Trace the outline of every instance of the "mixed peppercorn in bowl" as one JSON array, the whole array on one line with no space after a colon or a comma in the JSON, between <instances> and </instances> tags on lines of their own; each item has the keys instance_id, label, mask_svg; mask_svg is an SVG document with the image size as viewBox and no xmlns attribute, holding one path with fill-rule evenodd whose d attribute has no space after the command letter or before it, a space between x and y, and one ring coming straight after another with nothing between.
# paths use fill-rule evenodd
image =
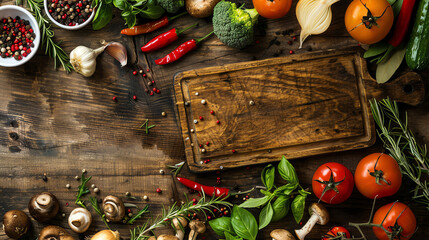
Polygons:
<instances>
[{"instance_id":1,"label":"mixed peppercorn in bowl","mask_svg":"<svg viewBox=\"0 0 429 240\"><path fill-rule=\"evenodd\" d=\"M94 9L92 7L92 0L44 0L44 6L45 12L49 19L56 25L64 29L71 30L77 30L82 28L89 24L93 20L95 13Z\"/></svg>"},{"instance_id":2,"label":"mixed peppercorn in bowl","mask_svg":"<svg viewBox=\"0 0 429 240\"><path fill-rule=\"evenodd\" d=\"M30 12L21 7L13 5L8 5L0 7L0 66L9 67L13 67L21 65L30 60L36 53L40 43L40 31L37 22Z\"/></svg>"}]
</instances>

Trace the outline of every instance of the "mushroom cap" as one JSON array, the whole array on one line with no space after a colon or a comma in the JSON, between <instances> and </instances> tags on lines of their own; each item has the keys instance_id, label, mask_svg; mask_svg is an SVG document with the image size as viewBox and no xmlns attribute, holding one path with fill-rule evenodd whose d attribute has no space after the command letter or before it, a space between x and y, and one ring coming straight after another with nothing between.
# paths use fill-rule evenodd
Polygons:
<instances>
[{"instance_id":1,"label":"mushroom cap","mask_svg":"<svg viewBox=\"0 0 429 240\"><path fill-rule=\"evenodd\" d=\"M315 214L319 216L317 223L317 224L322 225L324 225L328 223L330 218L329 212L327 210L322 204L318 203L313 203L309 208L310 215Z\"/></svg>"},{"instance_id":2,"label":"mushroom cap","mask_svg":"<svg viewBox=\"0 0 429 240\"><path fill-rule=\"evenodd\" d=\"M196 220L192 220L189 224L190 229L197 232L198 233L204 233L206 231L206 227L204 223L202 221Z\"/></svg>"},{"instance_id":3,"label":"mushroom cap","mask_svg":"<svg viewBox=\"0 0 429 240\"><path fill-rule=\"evenodd\" d=\"M270 234L271 237L276 240L295 240L295 237L288 231L284 229L274 229Z\"/></svg>"},{"instance_id":4,"label":"mushroom cap","mask_svg":"<svg viewBox=\"0 0 429 240\"><path fill-rule=\"evenodd\" d=\"M23 211L19 210L13 210L6 212L4 216L3 217L3 227L5 232L8 237L15 239L17 239L26 234L29 228L30 224L30 220L29 218Z\"/></svg>"},{"instance_id":5,"label":"mushroom cap","mask_svg":"<svg viewBox=\"0 0 429 240\"><path fill-rule=\"evenodd\" d=\"M152 236L147 239L148 240L156 240L156 237L154 236Z\"/></svg>"},{"instance_id":6,"label":"mushroom cap","mask_svg":"<svg viewBox=\"0 0 429 240\"><path fill-rule=\"evenodd\" d=\"M106 216L106 218L112 222L118 222L122 220L124 218L125 214L125 207L123 201L117 197L112 195L111 195L104 197L103 204L103 210Z\"/></svg>"},{"instance_id":7,"label":"mushroom cap","mask_svg":"<svg viewBox=\"0 0 429 240\"><path fill-rule=\"evenodd\" d=\"M52 219L58 214L59 208L59 203L56 197L52 194L48 192L42 192L42 193L34 195L30 200L28 206L29 212L32 217L36 220L40 222L44 222L48 221Z\"/></svg>"},{"instance_id":8,"label":"mushroom cap","mask_svg":"<svg viewBox=\"0 0 429 240\"><path fill-rule=\"evenodd\" d=\"M75 240L66 230L58 226L51 225L43 228L40 233L39 236L38 240Z\"/></svg>"},{"instance_id":9,"label":"mushroom cap","mask_svg":"<svg viewBox=\"0 0 429 240\"><path fill-rule=\"evenodd\" d=\"M92 235L91 240L120 240L120 235L118 231L106 230L102 230L98 232L93 236Z\"/></svg>"},{"instance_id":10,"label":"mushroom cap","mask_svg":"<svg viewBox=\"0 0 429 240\"><path fill-rule=\"evenodd\" d=\"M172 235L168 235L162 234L163 235L159 235L157 239L158 240L181 240L177 237Z\"/></svg>"},{"instance_id":11,"label":"mushroom cap","mask_svg":"<svg viewBox=\"0 0 429 240\"><path fill-rule=\"evenodd\" d=\"M183 217L177 217L176 219L175 217L172 221L175 229L178 230L176 229L181 229L181 227L185 228L187 225L188 221ZM179 224L180 221L180 226Z\"/></svg>"},{"instance_id":12,"label":"mushroom cap","mask_svg":"<svg viewBox=\"0 0 429 240\"><path fill-rule=\"evenodd\" d=\"M90 212L87 209L79 207L80 208L75 208L70 214L68 219L68 223L70 227L74 232L81 233L86 232L89 227L91 224L92 220L92 216Z\"/></svg>"}]
</instances>

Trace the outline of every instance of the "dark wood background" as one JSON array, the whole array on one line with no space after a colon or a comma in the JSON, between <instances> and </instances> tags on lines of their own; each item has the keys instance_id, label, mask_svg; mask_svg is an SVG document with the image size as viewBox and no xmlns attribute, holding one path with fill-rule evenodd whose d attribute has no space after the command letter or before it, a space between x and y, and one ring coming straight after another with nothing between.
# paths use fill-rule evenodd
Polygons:
<instances>
[{"instance_id":1,"label":"dark wood background","mask_svg":"<svg viewBox=\"0 0 429 240\"><path fill-rule=\"evenodd\" d=\"M28 213L27 204L33 194L47 190L57 196L61 204L61 212L67 214L75 208L74 199L79 182L74 179L84 168L92 178L90 184L95 183L101 190L100 194L90 193L100 198L109 194L125 197L125 192L130 192L138 199L129 201L141 207L148 203L152 214L158 214L163 205L167 206L183 199L183 193L188 191L168 173L166 166L184 161L184 149L174 103L173 75L178 72L198 68L288 55L291 49L297 54L312 51L356 46L357 42L348 36L343 23L344 13L349 1L342 1L332 6L333 20L327 32L321 35L309 37L302 50L298 50L298 42L288 43L300 30L294 12L296 1L294 1L292 9L286 17L276 20L261 19L256 35L257 44L240 51L224 46L216 37L212 37L201 44L198 49L177 62L167 66L155 66L154 61L172 50L182 41L203 36L211 31L210 19L195 19L188 16L177 19L168 27L146 35L135 37L122 36L118 33L124 26L118 12L112 22L104 30L94 31L89 27L78 31L55 30L57 40L62 40L65 50L69 52L78 45L98 47L101 40L121 42L127 46L130 64L152 69L149 77L154 78L161 93L151 97L144 92L143 80L132 75L132 67L120 68L118 63L105 53L98 57L96 74L90 78L85 78L76 73L66 74L63 70L53 71L53 61L41 52L26 65L12 69L0 68L0 216L10 209L19 209ZM359 160L370 153L383 150L379 142L372 147L361 150L343 152L292 160L303 186L311 188L311 177L316 168L323 163L333 161L346 165L353 172ZM356 189L350 199L343 204L327 207L333 218L328 225L315 227L307 239L319 239L333 224L346 225L349 221L358 222L366 221L369 215L372 201L361 196ZM243 190L262 184L259 175L264 165L198 175L190 173L185 166L180 175L210 185L216 184L216 177L221 177L223 187L233 187L237 185ZM167 29L186 26L199 21L200 28L185 33L179 41L162 50L143 55L139 49L145 42ZM399 194L378 201L377 207L398 199L408 204L416 215L419 228L413 239L427 239L425 231L429 229L429 211L419 204L411 202L409 190L414 185L405 179ZM402 107L408 110L410 126L421 142L429 142L429 101L417 107ZM291 231L299 227L290 213L284 220L271 224L259 233L259 239L267 239L270 231L276 228L285 228ZM85 235L90 235L105 227L99 218L94 215L95 221ZM146 119L157 125L147 136L139 127ZM118 229L126 239L129 235L130 225L112 224L113 229ZM59 216L51 222L69 229L65 218ZM33 235L45 225L33 222ZM211 230L204 235L208 240L218 238ZM428 81L429 71L421 72L424 79ZM17 133L20 138L16 140L10 137L10 133ZM306 204L316 201L315 195L311 195ZM47 183L41 179L44 173L49 177ZM0 239L6 239L4 232L0 229ZM139 219L135 224L142 225L146 219ZM158 187L163 190L162 195L155 192ZM241 203L241 199L231 199L233 203ZM374 238L368 228L368 240ZM12 1L2 1L1 5L14 3ZM118 102L111 101L113 96L118 96ZM159 174L160 169L165 169L166 175ZM138 101L131 100L133 95L138 96ZM64 187L68 183L72 185L71 190ZM144 195L149 196L149 201L142 200ZM156 232L170 232L171 228ZM309 219L307 212L302 220ZM247 1L246 6L250 8L252 4ZM191 193L190 198L199 196ZM166 118L160 115L166 111ZM255 193L249 196L259 196Z\"/></svg>"}]
</instances>

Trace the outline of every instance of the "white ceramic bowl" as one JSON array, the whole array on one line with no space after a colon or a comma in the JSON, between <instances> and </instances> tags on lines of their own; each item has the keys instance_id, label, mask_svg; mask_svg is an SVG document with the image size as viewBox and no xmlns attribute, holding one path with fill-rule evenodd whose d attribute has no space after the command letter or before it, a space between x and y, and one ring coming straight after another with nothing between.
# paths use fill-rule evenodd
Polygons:
<instances>
[{"instance_id":1,"label":"white ceramic bowl","mask_svg":"<svg viewBox=\"0 0 429 240\"><path fill-rule=\"evenodd\" d=\"M93 19L95 15L95 9L93 9L93 11L90 16L85 22L81 24L77 24L74 26L70 26L64 25L60 23L55 20L54 19L49 12L48 5L48 3L50 3L53 1L45 0L44 1L44 5L45 13L48 17L50 20L52 22L59 27L68 30L77 30L82 28L89 24Z\"/></svg>"},{"instance_id":2,"label":"white ceramic bowl","mask_svg":"<svg viewBox=\"0 0 429 240\"><path fill-rule=\"evenodd\" d=\"M3 58L0 57L0 66L7 67L14 67L22 65L27 62L35 55L40 44L41 36L39 28L37 22L30 12L23 8L18 6L12 5L6 5L0 7L0 19L10 17L14 18L18 16L22 19L29 21L32 28L36 36L33 42L34 46L31 50L31 53L29 54L21 60L17 60L13 57Z\"/></svg>"}]
</instances>

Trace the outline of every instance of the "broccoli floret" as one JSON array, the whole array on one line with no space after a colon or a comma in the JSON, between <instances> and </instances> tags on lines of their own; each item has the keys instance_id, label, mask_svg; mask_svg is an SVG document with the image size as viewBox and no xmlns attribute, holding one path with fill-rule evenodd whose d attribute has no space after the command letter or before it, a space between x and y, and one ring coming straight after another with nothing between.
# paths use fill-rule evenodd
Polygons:
<instances>
[{"instance_id":1,"label":"broccoli floret","mask_svg":"<svg viewBox=\"0 0 429 240\"><path fill-rule=\"evenodd\" d=\"M158 0L159 5L163 8L169 13L175 13L179 11L184 5L184 0Z\"/></svg>"},{"instance_id":2,"label":"broccoli floret","mask_svg":"<svg viewBox=\"0 0 429 240\"><path fill-rule=\"evenodd\" d=\"M213 29L215 34L222 42L228 46L240 49L245 47L253 43L254 35L254 31L253 27L257 21L259 15L256 9L247 9L237 8L235 3L232 3L228 1L223 0L215 6L213 16Z\"/></svg>"}]
</instances>

